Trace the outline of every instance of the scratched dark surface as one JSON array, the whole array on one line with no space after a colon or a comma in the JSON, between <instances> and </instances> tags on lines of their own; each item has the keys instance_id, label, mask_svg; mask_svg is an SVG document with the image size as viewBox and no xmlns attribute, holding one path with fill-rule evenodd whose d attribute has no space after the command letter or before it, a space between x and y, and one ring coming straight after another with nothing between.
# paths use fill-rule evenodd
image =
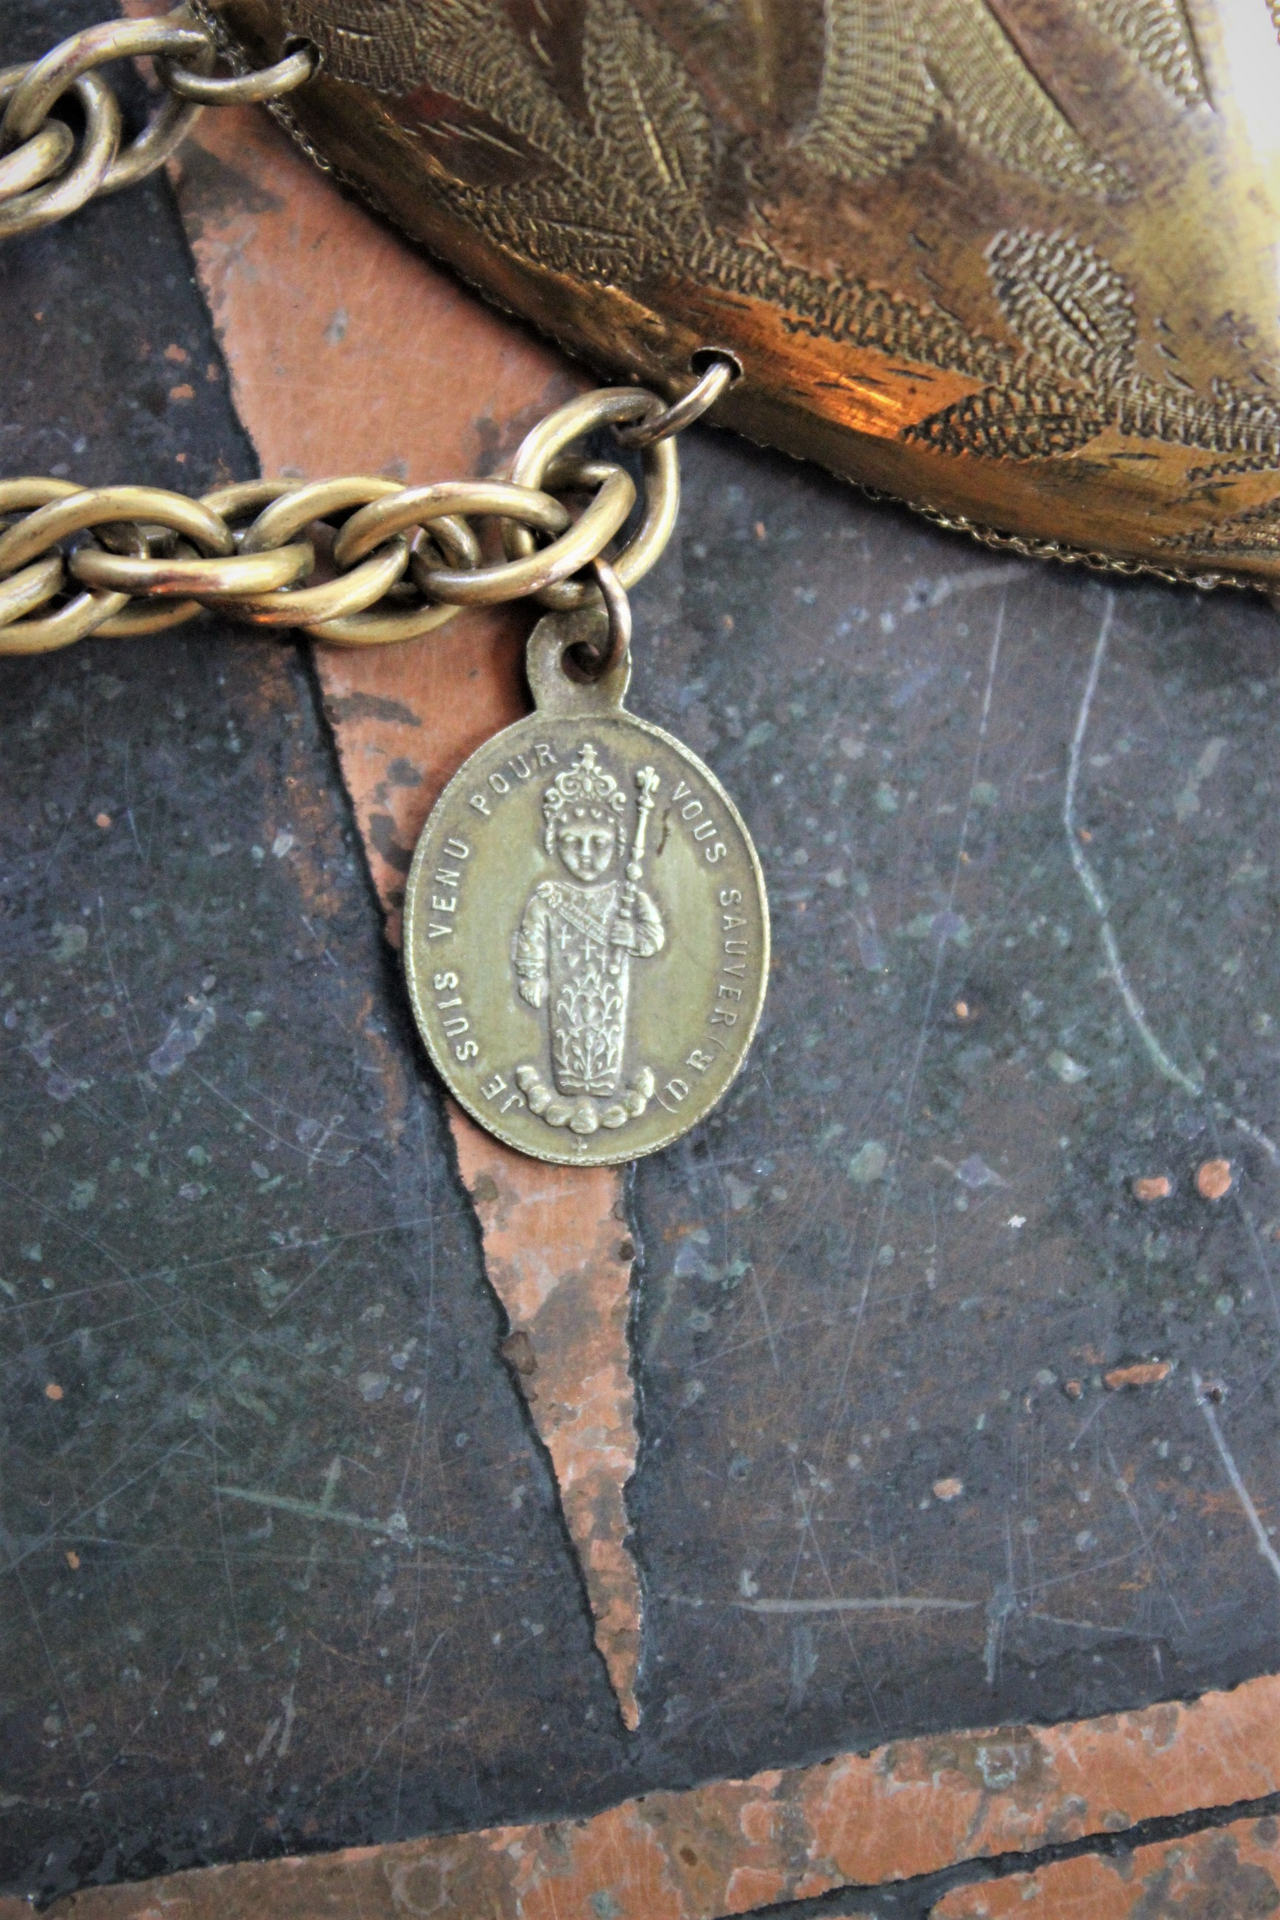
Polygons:
<instances>
[{"instance_id":1,"label":"scratched dark surface","mask_svg":"<svg viewBox=\"0 0 1280 1920\"><path fill-rule=\"evenodd\" d=\"M981 552L804 471L708 433L690 440L679 541L638 601L636 708L683 735L736 793L770 877L779 960L753 1062L720 1117L634 1177L644 1449L630 1499L648 1601L641 1735L624 1736L597 1658L551 1484L495 1348L500 1332L435 1091L411 1036L302 658L211 622L148 642L90 643L44 661L2 664L0 1243L0 1886L41 1892L194 1863L597 1807L652 1783L680 1784L938 1727L1090 1714L1232 1682L1280 1658L1275 1581L1217 1443L1231 1455L1265 1533L1275 1509L1280 997L1275 840L1276 617L1260 602L1101 582ZM172 209L154 186L6 253L4 467L185 485L251 470ZM1107 1391L1109 1368L1159 1358L1172 1366L1161 1384ZM1201 1199L1195 1171L1216 1156L1234 1166L1227 1199ZM77 16L42 6L21 27L33 50ZM1163 1174L1172 1197L1142 1206L1129 1182ZM1226 1390L1200 1406L1192 1374Z\"/></svg>"},{"instance_id":2,"label":"scratched dark surface","mask_svg":"<svg viewBox=\"0 0 1280 1920\"><path fill-rule=\"evenodd\" d=\"M739 1089L697 1137L637 1172L646 1443L632 1498L651 1596L648 1707L693 1774L819 1750L833 1738L867 1745L909 1729L1091 1714L1232 1681L1276 1663L1276 1565L1262 1559L1193 1386L1194 1373L1227 1389L1209 1409L1267 1527L1275 1516L1280 994L1274 837L1278 622L1263 602L1101 582L975 551L748 450L707 438L690 451L682 554L647 600L656 646L638 651L637 700L705 753L745 806L769 873L777 954L764 1030ZM1171 1364L1163 1384L1107 1391L1106 1371L1156 1357ZM1238 1183L1216 1204L1196 1192L1198 1167L1227 1157ZM1171 1198L1142 1206L1129 1183L1165 1175Z\"/></svg>"}]
</instances>

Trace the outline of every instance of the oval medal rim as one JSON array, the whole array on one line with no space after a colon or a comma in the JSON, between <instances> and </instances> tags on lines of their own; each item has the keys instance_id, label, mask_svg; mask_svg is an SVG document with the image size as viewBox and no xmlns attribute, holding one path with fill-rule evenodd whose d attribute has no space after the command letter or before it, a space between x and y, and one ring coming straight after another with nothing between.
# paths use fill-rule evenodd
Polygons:
<instances>
[{"instance_id":1,"label":"oval medal rim","mask_svg":"<svg viewBox=\"0 0 1280 1920\"><path fill-rule=\"evenodd\" d=\"M772 958L771 916L766 881L754 840L737 806L713 770L693 750L666 729L621 707L608 709L586 706L578 713L530 713L485 740L469 754L441 790L419 835L406 883L403 910L403 967L414 1025L443 1087L481 1130L523 1156L548 1164L587 1168L624 1165L668 1149L716 1111L740 1075L756 1038L768 990ZM570 1153L534 1151L491 1113L483 1112L459 1087L449 1066L441 1057L422 1011L413 929L422 874L430 863L426 855L434 823L466 783L472 765L540 721L545 724L621 722L661 742L681 759L693 763L727 813L746 850L761 910L762 950L758 990L735 1066L712 1105L681 1121L672 1132L642 1152L593 1150Z\"/></svg>"}]
</instances>

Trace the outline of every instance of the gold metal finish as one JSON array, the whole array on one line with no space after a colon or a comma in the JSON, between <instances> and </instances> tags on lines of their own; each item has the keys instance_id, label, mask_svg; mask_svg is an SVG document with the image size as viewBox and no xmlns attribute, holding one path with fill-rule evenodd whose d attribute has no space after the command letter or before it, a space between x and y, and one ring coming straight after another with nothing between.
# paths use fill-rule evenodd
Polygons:
<instances>
[{"instance_id":1,"label":"gold metal finish","mask_svg":"<svg viewBox=\"0 0 1280 1920\"><path fill-rule=\"evenodd\" d=\"M0 482L0 655L52 650L97 632L106 637L152 632L187 621L204 605L267 626L295 627L335 646L373 646L413 640L449 621L464 604L487 605L546 591L563 591L568 577L598 561L634 505L635 485L618 465L569 459L557 451L593 420L619 417L618 396L587 397L552 416L553 429L525 459L559 489L589 498L579 517L543 487L496 479L406 487L382 478L358 476L310 483L280 479L239 482L196 500L170 491L132 487L79 489L71 482L36 477ZM648 501L640 533L617 562L619 579L637 577L657 558L673 524L679 477L673 441L645 453ZM528 537L530 552L487 567L472 520L489 518ZM628 389L622 416L651 418L661 405L652 393ZM313 580L321 552L330 556L334 577ZM572 591L590 596L589 582ZM534 532L551 544L534 546Z\"/></svg>"},{"instance_id":2,"label":"gold metal finish","mask_svg":"<svg viewBox=\"0 0 1280 1920\"><path fill-rule=\"evenodd\" d=\"M693 425L710 410L741 374L741 368L734 356L709 350L700 356L708 361L705 370L682 398L670 405L660 408L634 426L615 427L615 436L619 444L630 449L640 449L673 436Z\"/></svg>"},{"instance_id":3,"label":"gold metal finish","mask_svg":"<svg viewBox=\"0 0 1280 1920\"><path fill-rule=\"evenodd\" d=\"M238 515L257 505L260 509L251 525L244 531L240 543L242 552L258 552L289 542L311 524L402 492L395 482L372 477L350 476L310 482L265 481L244 483L225 492L222 512Z\"/></svg>"},{"instance_id":4,"label":"gold metal finish","mask_svg":"<svg viewBox=\"0 0 1280 1920\"><path fill-rule=\"evenodd\" d=\"M37 509L0 536L0 575L31 560L65 538L90 528L144 521L180 534L208 554L230 555L235 550L234 538L224 522L195 500L157 488L122 486L72 492ZM4 510L5 483L0 483L0 513Z\"/></svg>"},{"instance_id":5,"label":"gold metal finish","mask_svg":"<svg viewBox=\"0 0 1280 1920\"><path fill-rule=\"evenodd\" d=\"M196 596L220 599L228 597L252 606L256 597L297 585L315 569L315 551L308 543L298 543L268 552L221 558L137 558L84 548L72 554L67 565L71 575L86 585L147 597Z\"/></svg>"},{"instance_id":6,"label":"gold metal finish","mask_svg":"<svg viewBox=\"0 0 1280 1920\"><path fill-rule=\"evenodd\" d=\"M81 75L69 90L75 94L85 120L79 156L69 170L43 181L39 186L23 191L16 185L0 186L0 239L35 230L68 216L101 190L118 148L122 125L120 110L114 95L97 74ZM0 100L12 99L27 70L19 67L0 71ZM26 140L15 149L15 156L24 150Z\"/></svg>"},{"instance_id":7,"label":"gold metal finish","mask_svg":"<svg viewBox=\"0 0 1280 1920\"><path fill-rule=\"evenodd\" d=\"M161 20L110 21L84 30L62 42L30 67L9 101L0 128L0 138L8 145L31 137L44 122L53 106L81 75L109 61L163 53L196 56L210 53L210 38L202 29L178 24L173 15Z\"/></svg>"},{"instance_id":8,"label":"gold metal finish","mask_svg":"<svg viewBox=\"0 0 1280 1920\"><path fill-rule=\"evenodd\" d=\"M467 275L584 354L678 396L621 423L624 443L653 446L713 400L718 420L912 504L942 524L1015 551L1204 585L1280 583L1280 135L1280 8L1263 0L1064 0L1061 19L1036 0L909 0L891 8L834 0L567 0L548 17L495 0L326 0L201 0L243 72L213 79L214 38L188 14L104 25L73 36L33 66L0 72L0 237L37 229L149 173L170 154L200 102L283 99L301 139ZM172 98L123 154L119 108L96 68L140 51L153 53ZM435 569L440 599L512 590L487 568ZM538 595L551 607L581 604L585 583L545 574ZM77 152L51 111L71 90L86 121ZM504 535L510 564L535 559L532 533L512 523ZM549 470L532 456L515 481L538 487ZM691 385L685 371L694 347L713 361ZM639 544L662 529L654 501Z\"/></svg>"},{"instance_id":9,"label":"gold metal finish","mask_svg":"<svg viewBox=\"0 0 1280 1920\"><path fill-rule=\"evenodd\" d=\"M394 495L363 508L348 521L335 543L334 558L340 567L354 563L391 535L416 526L433 529L442 520L464 514L513 517L552 536L563 534L572 523L568 511L548 494L540 495L504 481L441 483L397 490Z\"/></svg>"},{"instance_id":10,"label":"gold metal finish","mask_svg":"<svg viewBox=\"0 0 1280 1920\"><path fill-rule=\"evenodd\" d=\"M236 104L276 100L306 83L315 73L319 56L308 46L288 52L267 69L218 80L209 76L217 55L212 37L184 8L160 20L111 21L68 37L35 64L0 71L0 102L8 102L0 129L0 238L32 231L67 216L95 196L119 191L145 178L165 162L179 146L205 104ZM96 69L113 61L152 54L169 96L141 133L121 152L122 121L118 102ZM77 95L86 121L79 158L68 167L76 142L68 126L48 116L68 92Z\"/></svg>"},{"instance_id":11,"label":"gold metal finish","mask_svg":"<svg viewBox=\"0 0 1280 1920\"><path fill-rule=\"evenodd\" d=\"M629 600L614 567L598 556L591 565L602 599L608 626L602 644L604 650L600 672L606 675L628 660L633 627ZM563 666L562 654L555 665Z\"/></svg>"},{"instance_id":12,"label":"gold metal finish","mask_svg":"<svg viewBox=\"0 0 1280 1920\"><path fill-rule=\"evenodd\" d=\"M61 121L49 121L35 134L0 160L0 199L15 197L61 171L65 162L74 150L75 140L69 127Z\"/></svg>"},{"instance_id":13,"label":"gold metal finish","mask_svg":"<svg viewBox=\"0 0 1280 1920\"><path fill-rule=\"evenodd\" d=\"M398 536L350 571L327 583L280 592L208 596L211 605L226 601L226 609L257 624L311 628L328 620L365 613L399 581L409 565L409 543Z\"/></svg>"},{"instance_id":14,"label":"gold metal finish","mask_svg":"<svg viewBox=\"0 0 1280 1920\"><path fill-rule=\"evenodd\" d=\"M28 476L14 479L0 479L0 518L42 507L50 503L67 499L82 491L75 483L67 480L42 476Z\"/></svg>"},{"instance_id":15,"label":"gold metal finish","mask_svg":"<svg viewBox=\"0 0 1280 1920\"><path fill-rule=\"evenodd\" d=\"M60 555L51 555L39 560L11 575L0 583L0 627L7 625L55 597L63 585L63 563Z\"/></svg>"},{"instance_id":16,"label":"gold metal finish","mask_svg":"<svg viewBox=\"0 0 1280 1920\"><path fill-rule=\"evenodd\" d=\"M130 605L128 596L104 590L90 590L76 596L52 614L16 620L0 628L0 655L26 655L55 651L85 638L92 633L109 631L112 621ZM176 624L179 613L166 619L164 625Z\"/></svg>"},{"instance_id":17,"label":"gold metal finish","mask_svg":"<svg viewBox=\"0 0 1280 1920\"><path fill-rule=\"evenodd\" d=\"M405 960L411 1003L428 1051L451 1092L480 1125L525 1155L564 1165L619 1164L672 1143L712 1109L739 1071L758 1021L769 973L769 919L762 874L746 828L715 777L679 741L624 710L630 668L624 596L608 566L601 570L610 613L600 606L543 617L530 640L526 665L538 711L480 746L451 781L429 817L410 870L405 903ZM608 658L599 678L585 683L565 671L565 651L585 647Z\"/></svg>"},{"instance_id":18,"label":"gold metal finish","mask_svg":"<svg viewBox=\"0 0 1280 1920\"><path fill-rule=\"evenodd\" d=\"M91 631L94 638L124 638L171 630L190 621L204 610L200 602L193 599L180 602L177 606L163 600L151 603L141 600L126 600L124 611L92 626Z\"/></svg>"},{"instance_id":19,"label":"gold metal finish","mask_svg":"<svg viewBox=\"0 0 1280 1920\"><path fill-rule=\"evenodd\" d=\"M115 59L161 54L182 55L211 66L215 54L206 32L170 17L166 19L111 22L85 30L64 41L28 69L9 100L0 130L0 147L26 141L38 131L61 96L98 67ZM162 164L180 144L200 110L175 97L165 101L156 116L123 154L116 154L93 192L104 195L133 184Z\"/></svg>"},{"instance_id":20,"label":"gold metal finish","mask_svg":"<svg viewBox=\"0 0 1280 1920\"><path fill-rule=\"evenodd\" d=\"M304 630L311 636L329 645L344 647L369 647L400 643L420 638L451 620L461 610L455 606L428 604L414 606L403 612L375 609L364 613L332 616L323 621L310 623Z\"/></svg>"},{"instance_id":21,"label":"gold metal finish","mask_svg":"<svg viewBox=\"0 0 1280 1920\"><path fill-rule=\"evenodd\" d=\"M430 573L432 589L439 598L461 605L484 605L527 596L545 597L545 591L587 566L621 527L635 501L635 487L628 474L618 467L601 468L607 477L579 521L549 546L529 555L471 573L441 570Z\"/></svg>"},{"instance_id":22,"label":"gold metal finish","mask_svg":"<svg viewBox=\"0 0 1280 1920\"><path fill-rule=\"evenodd\" d=\"M678 397L693 349L713 345L735 354L744 373L716 402L715 420L1024 550L1200 581L1280 582L1280 8L1262 0L774 0L558 0L554 7L499 0L205 0L253 65L278 59L291 32L318 46L323 67L286 110L301 140L470 280L597 364Z\"/></svg>"},{"instance_id":23,"label":"gold metal finish","mask_svg":"<svg viewBox=\"0 0 1280 1920\"><path fill-rule=\"evenodd\" d=\"M213 77L178 64L169 58L158 61L158 72L167 90L183 99L205 106L265 104L291 93L312 78L318 66L318 57L313 48L305 47L295 50L270 67L239 75Z\"/></svg>"},{"instance_id":24,"label":"gold metal finish","mask_svg":"<svg viewBox=\"0 0 1280 1920\"><path fill-rule=\"evenodd\" d=\"M403 488L379 479L238 482L198 501L163 489L123 486L87 489L41 477L0 483L0 653L44 652L89 634L153 632L188 619L200 606L230 609L259 624L299 627L341 646L416 638L460 608L535 595L557 609L540 620L527 652L536 713L473 753L436 805L415 855L406 896L406 960L412 1004L427 1046L449 1087L479 1123L521 1151L553 1163L610 1166L675 1141L718 1103L741 1067L761 1012L769 971L769 918L761 868L744 824L712 773L672 736L625 713L631 618L625 587L654 563L671 534L680 498L675 436L730 384L734 367L710 366L685 402L670 408L640 387L581 395L526 436L508 478ZM149 170L198 106L176 95L120 160L118 110L92 69L122 52L186 53L207 73L211 43L172 21L81 34L8 83L1 139L14 153L0 174L9 231L23 231ZM645 472L641 528L612 564L602 556L635 505L636 485L619 465L569 454L574 442L603 424L630 426ZM69 86L81 89L90 130L83 155L59 186L53 176L70 156L69 141L44 123ZM496 520L508 558L487 566L471 518ZM306 58L262 78L260 97L306 79L314 64ZM603 662L591 681L565 665L570 648ZM323 536L335 577L310 584ZM577 519L549 488L587 497ZM178 92L207 99L211 89L185 82Z\"/></svg>"},{"instance_id":25,"label":"gold metal finish","mask_svg":"<svg viewBox=\"0 0 1280 1920\"><path fill-rule=\"evenodd\" d=\"M574 398L537 425L522 442L510 467L513 483L532 488L561 480L572 470L561 464L561 457L574 441L599 427L654 418L655 397L642 398L642 390L634 388L600 389ZM679 512L679 473L674 438L664 436L643 447L645 502L641 524L627 548L612 562L622 588L629 589L647 572L668 542ZM588 603L592 590L588 583L546 583L536 594L543 605L565 611ZM524 529L510 522L504 530L504 548L514 558L532 552L532 538Z\"/></svg>"}]
</instances>

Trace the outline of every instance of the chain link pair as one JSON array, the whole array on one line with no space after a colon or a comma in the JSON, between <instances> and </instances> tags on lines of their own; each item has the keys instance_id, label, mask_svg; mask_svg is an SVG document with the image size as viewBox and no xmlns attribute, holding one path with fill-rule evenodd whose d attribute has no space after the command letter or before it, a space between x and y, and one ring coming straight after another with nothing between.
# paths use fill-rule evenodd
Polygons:
<instances>
[{"instance_id":1,"label":"chain link pair","mask_svg":"<svg viewBox=\"0 0 1280 1920\"><path fill-rule=\"evenodd\" d=\"M211 36L183 8L160 19L108 22L70 36L33 65L0 68L0 239L30 232L63 218L92 199L134 185L163 164L181 143L204 105L275 101L312 78L320 59L313 47L299 47L270 69L224 78L211 75L217 53ZM123 121L118 99L98 70L113 61L151 55L168 97L142 132L122 149ZM78 145L70 126L53 112L70 94L77 102L84 122Z\"/></svg>"},{"instance_id":2,"label":"chain link pair","mask_svg":"<svg viewBox=\"0 0 1280 1920\"><path fill-rule=\"evenodd\" d=\"M464 608L530 597L555 610L581 606L598 591L595 580L578 578L600 561L636 504L631 475L609 460L576 458L569 449L586 434L607 425L642 438L643 501L638 527L609 566L624 593L650 569L666 546L679 509L679 472L674 433L705 409L734 375L733 363L717 360L672 408L642 388L601 389L582 395L549 415L522 442L506 478L411 487L368 475L321 481L257 480L226 486L197 499L159 488L123 486L83 489L67 481L34 476L0 482L0 654L47 653L89 636L124 637L180 625L204 607L235 614L257 624L295 627L333 645L368 646L418 639ZM496 521L504 558L488 560L471 520ZM576 520L558 494L589 496ZM312 581L322 560L330 577Z\"/></svg>"}]
</instances>

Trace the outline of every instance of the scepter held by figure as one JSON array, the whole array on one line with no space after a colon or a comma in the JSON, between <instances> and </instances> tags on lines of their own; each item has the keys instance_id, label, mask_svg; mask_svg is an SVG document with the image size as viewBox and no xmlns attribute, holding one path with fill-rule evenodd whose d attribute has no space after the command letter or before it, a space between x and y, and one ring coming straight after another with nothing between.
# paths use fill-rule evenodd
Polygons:
<instances>
[{"instance_id":1,"label":"scepter held by figure","mask_svg":"<svg viewBox=\"0 0 1280 1920\"><path fill-rule=\"evenodd\" d=\"M615 914L615 920L632 920L636 893L643 875L643 860L648 817L655 803L654 797L661 781L653 766L637 769L636 776L638 817L636 830L625 870L625 883L620 895ZM610 961L610 973L615 977L621 973L624 955L617 950Z\"/></svg>"}]
</instances>

